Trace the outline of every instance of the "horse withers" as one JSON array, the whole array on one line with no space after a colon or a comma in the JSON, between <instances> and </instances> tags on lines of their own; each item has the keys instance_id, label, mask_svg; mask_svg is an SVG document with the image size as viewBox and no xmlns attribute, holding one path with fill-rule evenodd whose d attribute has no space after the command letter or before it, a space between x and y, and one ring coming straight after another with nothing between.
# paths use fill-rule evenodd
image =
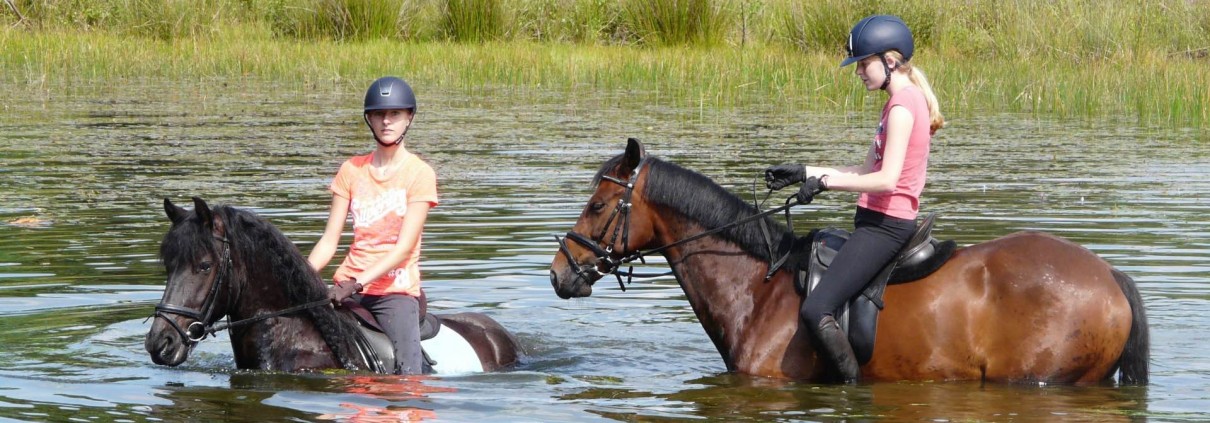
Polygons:
<instances>
[{"instance_id":1,"label":"horse withers","mask_svg":"<svg viewBox=\"0 0 1210 423\"><path fill-rule=\"evenodd\" d=\"M942 267L919 280L886 286L872 356L860 367L863 381L977 380L994 382L1096 384L1111 381L1116 373L1123 384L1145 384L1148 380L1149 332L1141 297L1133 280L1087 249L1045 232L1022 232L956 250ZM560 298L590 297L595 281L655 248L664 256L700 323L722 357L728 370L752 375L814 381L834 381L835 373L813 347L810 332L798 316L802 297L794 290L793 269L779 269L766 280L775 246L795 243L785 226L768 217L729 227L761 212L703 175L648 155L639 140L630 139L624 153L604 162L592 182L593 194L552 260L550 279L555 292Z\"/></svg>"},{"instance_id":2,"label":"horse withers","mask_svg":"<svg viewBox=\"0 0 1210 423\"><path fill-rule=\"evenodd\" d=\"M228 329L237 368L293 372L326 369L343 369L384 372L390 369L381 362L390 352L374 348L385 335L363 328L347 308L336 309L327 304L327 288L295 245L270 223L252 212L226 206L211 207L195 196L193 211L186 210L165 199L164 210L173 224L161 243L160 255L168 276L163 296L156 309L144 346L156 364L176 366L185 361L195 344L219 330ZM427 353L435 360L434 373L499 370L517 364L523 352L514 336L496 321L481 313L438 314L442 327L433 338L421 343Z\"/></svg>"}]
</instances>

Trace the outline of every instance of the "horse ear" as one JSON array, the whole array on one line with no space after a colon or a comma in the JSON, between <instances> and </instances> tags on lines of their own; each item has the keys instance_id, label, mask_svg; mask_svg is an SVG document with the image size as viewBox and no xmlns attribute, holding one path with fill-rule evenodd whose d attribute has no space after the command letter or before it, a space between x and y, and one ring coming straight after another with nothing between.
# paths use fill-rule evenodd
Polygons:
<instances>
[{"instance_id":1,"label":"horse ear","mask_svg":"<svg viewBox=\"0 0 1210 423\"><path fill-rule=\"evenodd\" d=\"M164 198L164 209L171 222L175 225L178 224L184 220L187 214L187 210L175 205L168 198Z\"/></svg>"},{"instance_id":2,"label":"horse ear","mask_svg":"<svg viewBox=\"0 0 1210 423\"><path fill-rule=\"evenodd\" d=\"M194 211L203 225L208 226L212 226L212 213L205 201L198 197L192 197L195 207Z\"/></svg>"},{"instance_id":3,"label":"horse ear","mask_svg":"<svg viewBox=\"0 0 1210 423\"><path fill-rule=\"evenodd\" d=\"M625 170L631 170L635 169L646 155L645 149L640 140L632 137L627 139L627 146L624 155L624 160L623 164L628 168Z\"/></svg>"}]
</instances>

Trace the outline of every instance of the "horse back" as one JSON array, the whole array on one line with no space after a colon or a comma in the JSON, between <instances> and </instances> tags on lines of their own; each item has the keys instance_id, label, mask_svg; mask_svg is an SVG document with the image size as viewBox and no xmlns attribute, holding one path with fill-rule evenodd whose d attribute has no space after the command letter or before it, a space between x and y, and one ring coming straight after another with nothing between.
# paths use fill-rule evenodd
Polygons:
<instances>
[{"instance_id":1,"label":"horse back","mask_svg":"<svg viewBox=\"0 0 1210 423\"><path fill-rule=\"evenodd\" d=\"M960 249L937 272L914 283L888 286L873 358L863 369L869 378L890 380L965 379L1008 381L1046 381L1076 383L1097 383L1111 376L1131 328L1131 306L1115 280L1112 267L1089 250L1064 239L1040 232L1022 232Z\"/></svg>"},{"instance_id":2,"label":"horse back","mask_svg":"<svg viewBox=\"0 0 1210 423\"><path fill-rule=\"evenodd\" d=\"M452 314L441 314L440 318L445 327L452 329L468 341L475 350L483 365L485 371L493 371L517 364L522 352L520 345L512 334L495 320L482 313L467 312Z\"/></svg>"}]
</instances>

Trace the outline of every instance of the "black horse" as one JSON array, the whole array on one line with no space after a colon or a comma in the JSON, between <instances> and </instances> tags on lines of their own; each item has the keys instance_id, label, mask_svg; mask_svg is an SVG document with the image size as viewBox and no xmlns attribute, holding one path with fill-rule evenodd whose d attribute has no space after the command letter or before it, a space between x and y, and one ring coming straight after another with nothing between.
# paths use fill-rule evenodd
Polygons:
<instances>
[{"instance_id":1,"label":"black horse","mask_svg":"<svg viewBox=\"0 0 1210 423\"><path fill-rule=\"evenodd\" d=\"M185 361L193 347L208 335L227 328L238 368L294 372L337 368L381 372L389 368L391 350L382 333L366 328L374 323L360 323L349 307L334 308L326 304L326 285L312 269L297 247L269 222L254 213L228 206L208 207L204 200L194 197L194 210L188 211L165 199L164 208L173 225L161 243L160 255L168 273L167 285L144 345L156 364L175 366ZM491 371L516 365L522 352L515 338L500 324L482 313L458 313L426 318L437 334L422 343L427 354L437 362L433 367L436 373L460 373L470 371ZM226 315L229 322L217 322Z\"/></svg>"}]
</instances>

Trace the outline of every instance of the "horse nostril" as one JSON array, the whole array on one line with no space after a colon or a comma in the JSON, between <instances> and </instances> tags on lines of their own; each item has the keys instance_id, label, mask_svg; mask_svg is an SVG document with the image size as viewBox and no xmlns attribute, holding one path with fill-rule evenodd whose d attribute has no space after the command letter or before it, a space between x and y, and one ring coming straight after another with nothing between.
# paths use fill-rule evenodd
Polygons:
<instances>
[{"instance_id":1,"label":"horse nostril","mask_svg":"<svg viewBox=\"0 0 1210 423\"><path fill-rule=\"evenodd\" d=\"M552 287L558 288L558 277L555 271L552 269L550 272L550 280Z\"/></svg>"}]
</instances>

